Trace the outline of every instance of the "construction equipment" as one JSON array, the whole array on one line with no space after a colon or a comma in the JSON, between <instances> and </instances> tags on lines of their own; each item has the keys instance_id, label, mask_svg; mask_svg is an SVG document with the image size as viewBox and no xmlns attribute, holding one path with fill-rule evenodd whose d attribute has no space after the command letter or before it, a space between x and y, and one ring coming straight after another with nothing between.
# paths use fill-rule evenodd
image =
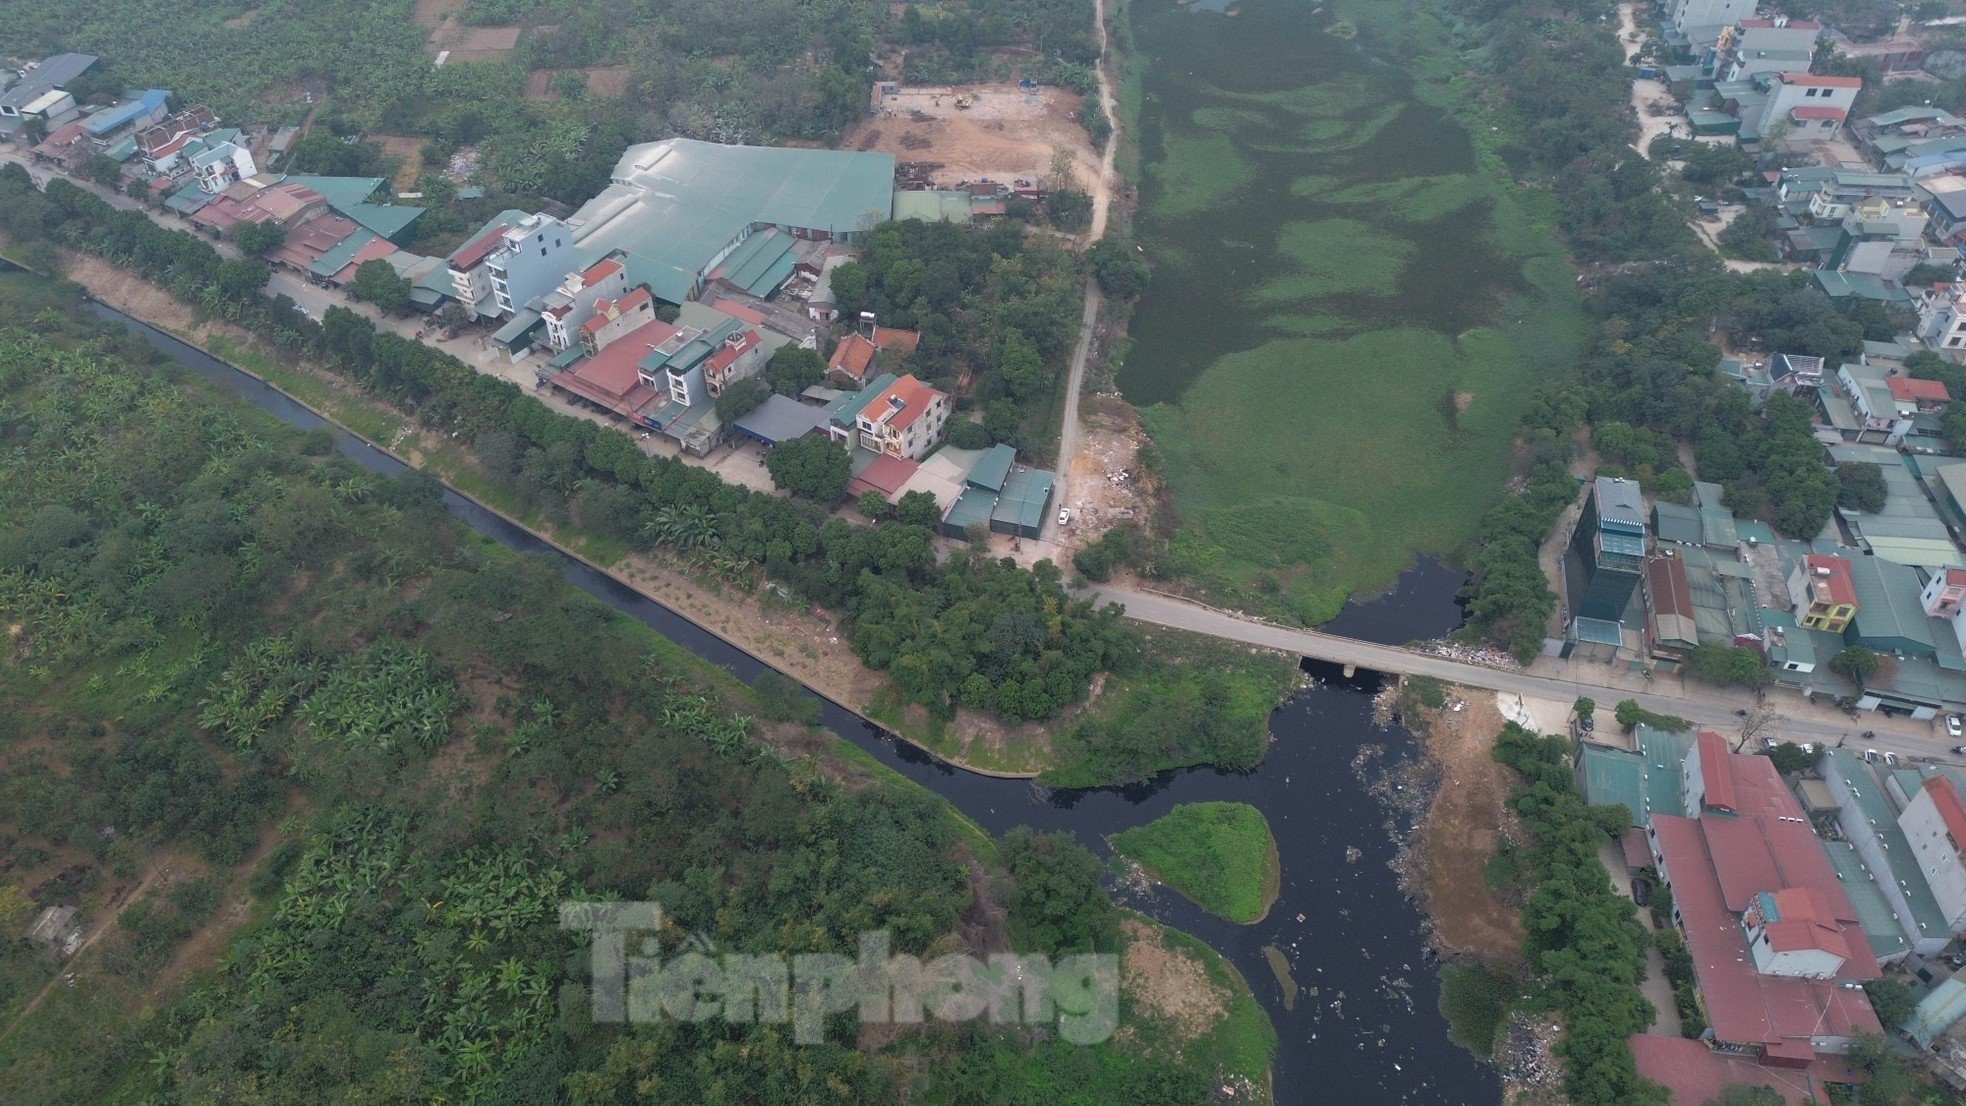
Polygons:
<instances>
[{"instance_id":1,"label":"construction equipment","mask_svg":"<svg viewBox=\"0 0 1966 1106\"><path fill-rule=\"evenodd\" d=\"M974 97L968 94L960 94L955 97L954 104L955 108L965 110L973 106L974 102Z\"/></svg>"}]
</instances>

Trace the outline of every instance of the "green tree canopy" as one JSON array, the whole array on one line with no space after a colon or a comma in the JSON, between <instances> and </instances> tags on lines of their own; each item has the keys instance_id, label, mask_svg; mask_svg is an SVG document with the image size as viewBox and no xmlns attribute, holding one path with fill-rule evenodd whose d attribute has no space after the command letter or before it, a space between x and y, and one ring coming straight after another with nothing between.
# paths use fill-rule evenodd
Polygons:
<instances>
[{"instance_id":1,"label":"green tree canopy","mask_svg":"<svg viewBox=\"0 0 1966 1106\"><path fill-rule=\"evenodd\" d=\"M816 351L794 344L789 343L774 351L765 372L765 377L773 391L789 397L796 397L807 388L819 383L824 378L825 364Z\"/></svg>"},{"instance_id":2,"label":"green tree canopy","mask_svg":"<svg viewBox=\"0 0 1966 1106\"><path fill-rule=\"evenodd\" d=\"M1874 651L1862 646L1848 646L1832 656L1828 664L1831 669L1852 679L1861 685L1874 675L1880 665L1880 658Z\"/></svg>"},{"instance_id":3,"label":"green tree canopy","mask_svg":"<svg viewBox=\"0 0 1966 1106\"><path fill-rule=\"evenodd\" d=\"M376 259L365 262L357 268L354 279L350 286L350 294L356 298L370 302L387 314L404 310L410 302L411 284L385 260Z\"/></svg>"},{"instance_id":4,"label":"green tree canopy","mask_svg":"<svg viewBox=\"0 0 1966 1106\"><path fill-rule=\"evenodd\" d=\"M1873 463L1856 462L1840 465L1835 471L1839 484L1837 507L1867 513L1876 513L1884 508L1888 495L1888 490L1881 467Z\"/></svg>"},{"instance_id":5,"label":"green tree canopy","mask_svg":"<svg viewBox=\"0 0 1966 1106\"><path fill-rule=\"evenodd\" d=\"M755 378L748 378L726 385L715 401L715 409L719 420L728 427L759 406L771 393L763 383Z\"/></svg>"},{"instance_id":6,"label":"green tree canopy","mask_svg":"<svg viewBox=\"0 0 1966 1106\"><path fill-rule=\"evenodd\" d=\"M274 221L246 222L236 225L229 236L241 251L249 255L261 255L279 247L286 237L286 230Z\"/></svg>"},{"instance_id":7,"label":"green tree canopy","mask_svg":"<svg viewBox=\"0 0 1966 1106\"><path fill-rule=\"evenodd\" d=\"M844 496L851 471L851 460L847 452L837 443L826 437L809 436L776 445L766 456L767 469L777 487L787 490L798 496L824 503L835 503Z\"/></svg>"},{"instance_id":8,"label":"green tree canopy","mask_svg":"<svg viewBox=\"0 0 1966 1106\"><path fill-rule=\"evenodd\" d=\"M1882 977L1864 982L1864 989L1880 1022L1889 1030L1894 1029L1907 1021L1915 1011L1916 1001L1913 991L1903 981L1889 977Z\"/></svg>"},{"instance_id":9,"label":"green tree canopy","mask_svg":"<svg viewBox=\"0 0 1966 1106\"><path fill-rule=\"evenodd\" d=\"M1709 683L1755 688L1765 685L1770 678L1765 660L1759 652L1749 647L1700 644L1687 657L1687 669L1690 674Z\"/></svg>"}]
</instances>

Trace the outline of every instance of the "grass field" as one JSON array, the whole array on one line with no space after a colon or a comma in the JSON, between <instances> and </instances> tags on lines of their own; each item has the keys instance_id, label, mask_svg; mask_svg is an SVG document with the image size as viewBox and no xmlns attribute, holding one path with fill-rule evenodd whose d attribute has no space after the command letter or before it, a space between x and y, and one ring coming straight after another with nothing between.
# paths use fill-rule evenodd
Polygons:
<instances>
[{"instance_id":1,"label":"grass field","mask_svg":"<svg viewBox=\"0 0 1966 1106\"><path fill-rule=\"evenodd\" d=\"M1382 592L1419 554L1452 557L1509 480L1514 433L1533 389L1574 360L1586 327L1571 272L1553 235L1549 196L1517 187L1484 142L1488 135L1459 79L1451 27L1405 5L1362 0L1342 6L1359 39L1301 32L1314 4L1279 0L1247 7L1231 21L1135 1L1135 35L1147 60L1140 93L1143 175L1140 235L1155 263L1154 281L1136 314L1120 387L1141 413L1164 459L1179 526L1170 534L1175 565L1221 603L1313 624L1331 619L1350 595ZM1411 58L1401 69L1375 59Z\"/></svg>"},{"instance_id":2,"label":"grass field","mask_svg":"<svg viewBox=\"0 0 1966 1106\"><path fill-rule=\"evenodd\" d=\"M1157 879L1216 915L1244 924L1261 920L1278 894L1279 864L1275 841L1261 812L1247 804L1224 802L1182 804L1150 823L1112 836L1114 850L1148 869Z\"/></svg>"}]
</instances>

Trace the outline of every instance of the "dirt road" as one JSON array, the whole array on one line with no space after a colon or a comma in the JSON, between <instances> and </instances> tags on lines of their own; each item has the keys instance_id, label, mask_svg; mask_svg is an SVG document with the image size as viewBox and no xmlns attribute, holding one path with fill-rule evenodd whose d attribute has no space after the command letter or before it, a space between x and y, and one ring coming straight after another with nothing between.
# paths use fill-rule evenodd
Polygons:
<instances>
[{"instance_id":1,"label":"dirt road","mask_svg":"<svg viewBox=\"0 0 1966 1106\"><path fill-rule=\"evenodd\" d=\"M1101 301L1095 280L1087 279L1081 321L1081 332L1069 369L1057 462L1058 504L1069 504L1072 462L1080 443L1080 397ZM1103 238L1108 226L1115 171L1115 156L1121 137L1109 66L1105 0L1095 0L1095 28L1101 49L1097 70L1099 104L1109 124L1110 135L1103 153L1093 195L1093 213L1087 239L1089 244ZM1056 515L1046 520L1043 536L1050 541L1063 541Z\"/></svg>"},{"instance_id":2,"label":"dirt road","mask_svg":"<svg viewBox=\"0 0 1966 1106\"><path fill-rule=\"evenodd\" d=\"M0 1044L4 1042L16 1032L55 989L87 950L112 929L127 908L143 898L164 872L163 866L154 864L137 885L114 904L113 908L101 918L76 949L57 970L53 978L30 1000L4 1032L0 1032Z\"/></svg>"}]
</instances>

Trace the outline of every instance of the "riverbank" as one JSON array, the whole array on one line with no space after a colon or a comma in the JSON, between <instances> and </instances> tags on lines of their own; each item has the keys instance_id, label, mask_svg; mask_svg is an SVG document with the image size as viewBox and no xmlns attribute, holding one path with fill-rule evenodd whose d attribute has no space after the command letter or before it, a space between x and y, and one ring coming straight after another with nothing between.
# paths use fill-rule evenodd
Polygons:
<instances>
[{"instance_id":1,"label":"riverbank","mask_svg":"<svg viewBox=\"0 0 1966 1106\"><path fill-rule=\"evenodd\" d=\"M534 537L458 495L406 497L397 503L383 489L375 496L282 496L296 488L375 488L374 480L337 459L330 469L306 458L330 458L336 449L369 474L402 475L403 463L345 433L322 429L325 421L269 385L97 303L87 310L73 286L62 288L24 273L7 273L1 280L11 293L17 281L41 288L61 315L72 315L81 325L72 326L53 312L41 314L43 304L32 299L9 301L28 306L6 313L19 326L33 319L40 334L15 336L13 364L35 368L61 396L68 396L77 379L93 384L89 440L72 448L60 437L37 436L35 450L87 458L78 471L130 472L128 465L99 464L88 450L99 450L100 458L168 457L175 463L149 476L176 483L184 474L197 473L199 488L190 494L165 500L159 511L181 510L187 502L204 511L208 503L229 502L202 497L215 489L255 496L260 505L310 503L316 506L334 499L348 507L332 542L305 543L320 559L304 561L311 568L294 573L295 589L240 587L224 617L226 634L236 632L238 640L197 636L198 649L207 658L175 665L187 642L179 634L124 631L103 635L109 643L100 651L59 652L57 634L41 634L47 623L35 622L36 633L16 644L48 650L36 655L37 663L57 666L38 671L23 664L6 674L29 681L21 702L33 705L19 727L20 748L9 747L9 754L43 743L30 739L56 731L80 739L86 733L104 737L106 726L82 724L89 712L101 709L119 727L134 714L131 727L156 725L154 715L140 712L166 697L170 708L195 716L206 677L219 669L210 652L236 646L276 627L240 618L236 605L242 595L266 606L296 626L313 627L308 648L334 648L323 644L394 638L406 624L401 622L399 586L418 596L417 614L428 615L429 626L414 635L435 656L446 686L455 673L463 690L456 711L464 711L438 752L424 760L414 753L405 762L359 762L368 768L395 763L400 771L360 771L373 787L398 787L439 813L430 820L451 828L467 825L467 819L491 818L484 833L506 832L515 841L537 826L542 814L532 808L543 780L581 795L578 804L564 804L561 810L576 833L554 833L552 845L542 845L547 835L531 832L530 847L543 848L554 862L577 849L591 848L612 861L650 856L646 841L680 842L688 834L649 828L654 817L701 820L704 807L680 808L661 788L645 792L650 780L664 777L663 765L673 765L688 779L707 785L691 790L690 803L721 801L748 818L770 811L777 817L789 804L813 797L818 785L801 768L787 776L788 761L766 754L754 779L765 799L752 804L737 786L723 786L733 778L719 774L724 764L752 759L719 746L714 733L688 721L677 722L666 709L649 708L653 713L639 724L596 722L593 710L621 702L682 704L696 710L703 690L731 692L730 715L755 713L760 705L739 682L758 671L753 657L733 665L729 647L690 626L691 633L676 633L679 619L562 552L547 555ZM125 1000L122 992L105 987L101 971L137 979L145 974L128 968L132 960L108 961L112 949L64 964L64 975L72 985L61 989L52 985L49 1017L36 1016L34 1048L63 1058L50 1066L34 1056L17 1039L2 1066L15 1092L8 1101L104 1101L104 1094L75 1091L77 1084L41 1079L50 1067L67 1074L89 1065L89 1052L61 1048L61 1041L73 1041L77 1025L88 1025L102 1055L142 1056L153 1050L130 1044L139 1034L148 1036L143 1017L169 998L167 983L145 991L145 1001ZM1218 1071L1214 1058L1225 1046L1218 1035L1188 1035L1181 1027L1146 1024L1129 1016L1134 1036L1115 1041L1109 1049L1127 1052L1094 1076L1103 1078L1116 1067L1173 1055L1202 1086ZM331 758L339 765L360 754L340 748L327 753L325 742L268 740L236 767L280 780L275 789L318 783L334 774L315 770ZM824 704L819 717L846 737L836 747L852 765L872 765L874 774L903 779L882 755L890 744L886 739L854 724L836 705ZM95 319L127 329L142 345L115 328L100 361L56 362L43 356L20 357L23 347L40 354L48 335L73 334L79 343L94 337ZM968 893L974 896L975 918L987 919L963 936L983 942L976 949L1001 948L1002 885L972 868ZM66 493L112 520L96 522L91 540L109 532L122 496L88 496L63 482L25 502L57 501ZM229 461L236 456L254 457L264 479L247 480L220 463L204 465L175 446L196 436L188 428L203 427L202 447ZM778 838L738 833L719 857L729 854L745 859L747 872L770 874L770 865L761 865L744 856L778 848ZM406 861L391 868L414 873L419 886L430 886L425 869L431 864L455 863L458 859L442 849L411 847ZM1192 945L1191 937L1153 925L1132 936L1141 937L1150 956L1158 948ZM917 863L918 849L903 848L841 868L851 877L863 867ZM132 851L156 845L146 832L125 833L114 861L120 875L126 865L136 867ZM234 511L289 537L291 517L278 510ZM307 836L307 828L287 821L295 812L291 805L269 804L261 814L277 820L279 833ZM225 935L199 931L183 947L216 958ZM1244 987L1217 996L1233 1019L1234 1009L1255 1009ZM264 907L281 890L279 871L252 886ZM506 691L523 697L525 722L491 701ZM211 744L222 756L234 743L218 738L227 724L205 718L196 727L215 730ZM401 834L402 820L378 829L365 822L358 848L373 837ZM185 735L180 756L208 743L193 739L194 726L188 720L169 727ZM1198 949L1195 959L1209 975L1233 970L1217 961L1214 953ZM631 892L647 886L647 875L608 882L611 893ZM568 716L583 712L577 721L553 712L554 721L541 721L538 707L549 703L568 704ZM182 369L147 369L146 343ZM666 860L678 850L716 844L699 823L695 844L659 850ZM619 849L619 827L640 821L642 837ZM895 822L882 821L883 840L912 844ZM243 862L249 868L272 851L264 836ZM530 906L525 918L546 918L545 940L551 941L551 909ZM946 791L962 789L969 779L956 773L941 773ZM995 845L979 835L972 859L989 859ZM328 738L327 723L305 715L312 738ZM365 542L396 541L396 549L370 557ZM683 677L681 685L647 684L651 672ZM19 451L23 471L44 471L24 445ZM140 937L154 946L184 940L182 935L162 939L155 928ZM393 916L401 912L365 906L360 910L364 920ZM138 384L152 402L145 402L135 389L118 388L112 372ZM41 725L70 709L82 712L72 724ZM244 1003L212 1004L206 1012L222 1017L224 1011L249 1008ZM166 539L166 557L200 556ZM265 542L267 557L283 556L292 543ZM36 1079L37 1094L23 1095L12 1079ZM814 906L829 907L801 896L802 922L810 922ZM290 774L275 764L275 758L291 752L297 767ZM313 571L315 565L335 565L334 559L351 547L357 551L340 562L338 570ZM332 1027L320 1027L324 1035L288 1034L297 1038L339 1040ZM387 804L396 818L408 819L411 802ZM650 803L638 818L619 808L622 803ZM64 756L86 747L65 738L59 747ZM601 783L589 770L600 764L615 782ZM49 403L21 404L19 410L46 413ZM618 809L596 813L599 802L610 795ZM513 565L518 555L539 555L528 568ZM590 846L594 825L612 838ZM953 907L935 913L953 925L958 912ZM907 773L907 788L922 786L920 773ZM163 872L170 883L199 874ZM822 760L821 767L829 773L851 770ZM607 610L574 593L576 587L606 605ZM135 439L103 445L113 432ZM816 731L797 730L807 742L818 740ZM375 792L365 790L350 802L372 800ZM1262 1053L1255 1077L1260 1081L1268 1053ZM78 668L63 672L59 665L73 657ZM421 768L430 768L429 782L435 786L423 787ZM91 599L79 591L69 601L87 604ZM907 893L957 893L907 887ZM903 1065L920 1065L921 1055L908 1055ZM235 833L247 823L235 820L224 832ZM483 540L475 542L463 532L466 524ZM167 972L158 977L181 982L184 975ZM146 525L157 527L156 514L146 511ZM10 391L25 377L18 372L9 380ZM441 574L427 588L425 571ZM17 509L10 513L17 524L27 513ZM692 743L707 740L713 744L708 752ZM1164 1035L1143 1039L1142 1032L1154 1030ZM23 787L36 776L20 772ZM333 1001L332 1009L360 1009ZM205 794L217 789L194 787L192 793ZM514 821L499 812L523 812ZM247 441L243 455L235 452L239 441ZM145 893L139 886L125 905ZM563 743L568 755L553 748L553 743ZM201 852L209 849L209 841L198 840ZM887 818L887 803L875 818ZM571 758L601 756L585 763ZM115 944L113 922L105 922ZM910 810L905 804L896 804L897 813ZM760 932L773 932L777 927L760 926ZM373 593L362 593L361 588L373 584ZM837 849L837 855L851 855L850 849ZM497 577L489 591L482 584ZM867 834L857 835L864 849ZM868 1052L878 1052L878 1045L868 1045ZM81 810L78 804L67 804L71 810Z\"/></svg>"},{"instance_id":2,"label":"riverbank","mask_svg":"<svg viewBox=\"0 0 1966 1106\"><path fill-rule=\"evenodd\" d=\"M1520 842L1523 833L1505 804L1512 781L1507 770L1493 758L1494 741L1507 722L1492 691L1447 685L1420 677L1402 680L1386 694L1396 704L1399 721L1422 742L1422 758L1415 767L1431 793L1401 865L1402 880L1431 921L1431 940L1442 957L1471 957L1502 968L1520 965L1525 934L1516 905L1505 901L1494 880L1494 860L1506 843Z\"/></svg>"},{"instance_id":3,"label":"riverbank","mask_svg":"<svg viewBox=\"0 0 1966 1106\"><path fill-rule=\"evenodd\" d=\"M101 302L256 375L321 415L417 468L433 473L462 493L826 696L872 718L956 768L994 777L1029 778L1052 766L1046 726L1006 727L973 712L961 711L953 724L935 727L922 709L903 704L890 693L888 679L859 663L824 610L781 598L772 590L720 581L672 557L628 552L518 509L455 443L420 428L390 405L362 393L339 376L303 361L282 357L246 329L203 314L140 277L87 254L61 250L64 275ZM1050 725L1066 727L1096 707L1096 694Z\"/></svg>"}]
</instances>

